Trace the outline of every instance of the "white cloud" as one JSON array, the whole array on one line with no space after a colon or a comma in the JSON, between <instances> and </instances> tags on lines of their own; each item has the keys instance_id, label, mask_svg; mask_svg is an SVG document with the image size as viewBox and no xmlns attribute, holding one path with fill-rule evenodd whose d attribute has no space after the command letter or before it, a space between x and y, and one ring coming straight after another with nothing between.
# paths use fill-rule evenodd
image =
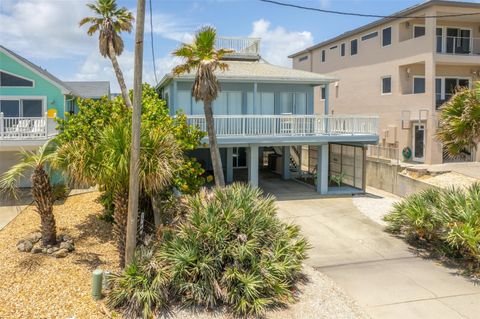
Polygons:
<instances>
[{"instance_id":1,"label":"white cloud","mask_svg":"<svg viewBox=\"0 0 480 319\"><path fill-rule=\"evenodd\" d=\"M71 80L85 81L94 80L99 80L110 81L111 91L116 93L120 92L119 85L110 60L103 58L98 52L94 51L88 55L80 70ZM134 52L125 49L121 56L117 57L128 89L133 88L134 68ZM160 81L165 74L171 71L174 66L179 62L177 59L169 55L156 59L157 80ZM145 55L143 69L143 82L149 83L155 85L155 78L151 58Z\"/></svg>"},{"instance_id":2,"label":"white cloud","mask_svg":"<svg viewBox=\"0 0 480 319\"><path fill-rule=\"evenodd\" d=\"M7 1L2 0L2 10L0 14L0 37L4 45L28 57L49 58L55 58L86 54L96 45L96 38L87 36L84 29L78 27L79 19L91 14L86 6L87 0L65 1L35 0Z\"/></svg>"},{"instance_id":3,"label":"white cloud","mask_svg":"<svg viewBox=\"0 0 480 319\"><path fill-rule=\"evenodd\" d=\"M152 18L153 30L154 34L157 34L164 38L181 42L191 42L193 39L193 34L192 30L195 28L189 22L175 16L164 14L153 13ZM147 35L150 30L150 16L148 13L145 18L146 18L145 32Z\"/></svg>"},{"instance_id":4,"label":"white cloud","mask_svg":"<svg viewBox=\"0 0 480 319\"><path fill-rule=\"evenodd\" d=\"M261 19L253 22L253 30L250 36L253 37L257 37L261 38L261 54L269 63L286 66L291 66L291 62L287 55L293 53L313 44L313 37L311 33L307 31L287 31L284 27L278 26L272 29L270 21Z\"/></svg>"},{"instance_id":5,"label":"white cloud","mask_svg":"<svg viewBox=\"0 0 480 319\"><path fill-rule=\"evenodd\" d=\"M321 8L326 8L330 7L332 1L330 0L320 0L320 4Z\"/></svg>"}]
</instances>

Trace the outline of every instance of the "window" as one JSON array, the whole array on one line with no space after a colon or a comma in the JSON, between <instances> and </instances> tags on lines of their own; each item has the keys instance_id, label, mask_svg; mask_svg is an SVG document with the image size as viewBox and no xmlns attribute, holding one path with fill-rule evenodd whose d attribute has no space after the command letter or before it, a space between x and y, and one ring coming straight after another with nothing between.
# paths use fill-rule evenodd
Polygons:
<instances>
[{"instance_id":1,"label":"window","mask_svg":"<svg viewBox=\"0 0 480 319\"><path fill-rule=\"evenodd\" d=\"M2 71L0 73L0 87L33 87L35 83L31 80L21 77Z\"/></svg>"},{"instance_id":2,"label":"window","mask_svg":"<svg viewBox=\"0 0 480 319\"><path fill-rule=\"evenodd\" d=\"M392 42L392 29L393 28L389 27L382 30L382 46L384 47L390 45Z\"/></svg>"},{"instance_id":3,"label":"window","mask_svg":"<svg viewBox=\"0 0 480 319\"><path fill-rule=\"evenodd\" d=\"M307 60L308 60L308 55L304 55L306 56L303 56L299 58L299 62L301 62Z\"/></svg>"},{"instance_id":4,"label":"window","mask_svg":"<svg viewBox=\"0 0 480 319\"><path fill-rule=\"evenodd\" d=\"M416 94L425 93L425 77L420 77L416 76L414 77L413 78L413 93Z\"/></svg>"},{"instance_id":5,"label":"window","mask_svg":"<svg viewBox=\"0 0 480 319\"><path fill-rule=\"evenodd\" d=\"M352 56L357 54L358 52L358 41L359 40L355 39L350 42L351 46L351 54Z\"/></svg>"},{"instance_id":6,"label":"window","mask_svg":"<svg viewBox=\"0 0 480 319\"><path fill-rule=\"evenodd\" d=\"M443 51L443 28L441 27L437 28L436 29L436 52L438 53L442 53Z\"/></svg>"},{"instance_id":7,"label":"window","mask_svg":"<svg viewBox=\"0 0 480 319\"><path fill-rule=\"evenodd\" d=\"M342 42L341 47L340 53L342 57L345 56L345 43L343 43Z\"/></svg>"},{"instance_id":8,"label":"window","mask_svg":"<svg viewBox=\"0 0 480 319\"><path fill-rule=\"evenodd\" d=\"M425 35L425 26L421 25L415 25L413 29L413 33L414 38L420 37Z\"/></svg>"},{"instance_id":9,"label":"window","mask_svg":"<svg viewBox=\"0 0 480 319\"><path fill-rule=\"evenodd\" d=\"M306 93L292 93L284 92L280 94L280 114L306 114Z\"/></svg>"},{"instance_id":10,"label":"window","mask_svg":"<svg viewBox=\"0 0 480 319\"><path fill-rule=\"evenodd\" d=\"M218 96L213 102L213 107L214 115L237 115L242 114L242 92L228 92L222 91Z\"/></svg>"},{"instance_id":11,"label":"window","mask_svg":"<svg viewBox=\"0 0 480 319\"><path fill-rule=\"evenodd\" d=\"M187 90L178 90L177 93L177 98L178 100L174 111L177 112L178 110L182 110L187 114L191 114L191 101L192 97L191 96L191 92Z\"/></svg>"},{"instance_id":12,"label":"window","mask_svg":"<svg viewBox=\"0 0 480 319\"><path fill-rule=\"evenodd\" d=\"M458 87L470 87L471 81L467 78L458 78L450 77L446 78L440 77L442 78L436 78L435 81L436 105L438 109L441 105L452 97Z\"/></svg>"},{"instance_id":13,"label":"window","mask_svg":"<svg viewBox=\"0 0 480 319\"><path fill-rule=\"evenodd\" d=\"M391 94L392 90L392 88L391 77L389 76L384 76L386 77L382 77L382 94Z\"/></svg>"},{"instance_id":14,"label":"window","mask_svg":"<svg viewBox=\"0 0 480 319\"><path fill-rule=\"evenodd\" d=\"M255 109L253 105L253 92L247 92L247 114L252 114L271 115L275 114L274 107L274 92L257 92L256 96Z\"/></svg>"},{"instance_id":15,"label":"window","mask_svg":"<svg viewBox=\"0 0 480 319\"><path fill-rule=\"evenodd\" d=\"M321 100L325 100L326 94L326 86L322 86L321 89Z\"/></svg>"},{"instance_id":16,"label":"window","mask_svg":"<svg viewBox=\"0 0 480 319\"><path fill-rule=\"evenodd\" d=\"M321 62L325 62L326 60L326 54L325 50L322 50L321 53Z\"/></svg>"},{"instance_id":17,"label":"window","mask_svg":"<svg viewBox=\"0 0 480 319\"><path fill-rule=\"evenodd\" d=\"M43 107L44 101L43 99L27 98L23 99L19 98L11 98L7 99L0 99L0 112L4 112L3 113L5 117L43 117Z\"/></svg>"},{"instance_id":18,"label":"window","mask_svg":"<svg viewBox=\"0 0 480 319\"><path fill-rule=\"evenodd\" d=\"M372 32L372 33L362 36L361 39L362 41L366 41L367 40L378 36L378 32Z\"/></svg>"}]
</instances>

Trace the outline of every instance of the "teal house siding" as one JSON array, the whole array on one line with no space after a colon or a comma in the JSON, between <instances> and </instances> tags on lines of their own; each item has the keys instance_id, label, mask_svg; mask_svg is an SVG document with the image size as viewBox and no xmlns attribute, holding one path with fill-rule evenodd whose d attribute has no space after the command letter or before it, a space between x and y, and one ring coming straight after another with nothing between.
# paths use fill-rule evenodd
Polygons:
<instances>
[{"instance_id":1,"label":"teal house siding","mask_svg":"<svg viewBox=\"0 0 480 319\"><path fill-rule=\"evenodd\" d=\"M46 104L43 111L46 112L51 109L56 110L57 117L63 118L65 110L65 96L60 87L40 75L21 63L13 59L2 52L0 52L0 70L2 70L34 81L34 87L4 87L0 88L0 96L22 96L27 97L31 96L40 97L46 97Z\"/></svg>"}]
</instances>

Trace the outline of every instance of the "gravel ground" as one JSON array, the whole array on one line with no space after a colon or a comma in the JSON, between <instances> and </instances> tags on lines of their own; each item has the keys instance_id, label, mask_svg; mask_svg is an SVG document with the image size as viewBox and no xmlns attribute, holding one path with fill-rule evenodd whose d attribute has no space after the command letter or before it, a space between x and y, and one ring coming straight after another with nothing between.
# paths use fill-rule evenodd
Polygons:
<instances>
[{"instance_id":1,"label":"gravel ground","mask_svg":"<svg viewBox=\"0 0 480 319\"><path fill-rule=\"evenodd\" d=\"M382 219L384 215L391 211L394 203L400 200L400 197L390 193L384 191L369 187L367 187L367 195L362 195L354 196L352 200L354 205L356 206L359 211L377 223L383 226L388 224Z\"/></svg>"},{"instance_id":2,"label":"gravel ground","mask_svg":"<svg viewBox=\"0 0 480 319\"><path fill-rule=\"evenodd\" d=\"M297 303L291 305L287 308L274 311L267 313L266 318L271 319L342 319L369 318L369 316L340 288L328 277L320 272L308 266L304 266L304 273L309 279L307 283L299 286L301 292L299 300ZM187 310L174 311L173 316L165 318L178 319L188 319L192 318L201 319L231 319L232 316L220 311L215 313L201 312L193 313Z\"/></svg>"},{"instance_id":3,"label":"gravel ground","mask_svg":"<svg viewBox=\"0 0 480 319\"><path fill-rule=\"evenodd\" d=\"M33 232L38 231L39 218L32 205L20 214L6 227L0 231L0 306L0 318L16 319L39 318L70 318L81 319L108 318L101 302L97 303L90 297L91 283L91 271L96 268L117 270L118 257L111 235L111 226L97 218L103 208L96 202L99 192L93 192L68 197L65 201L56 204L54 210L59 234L68 234L74 239L76 250L63 259L57 259L44 255L18 252L15 246L18 240ZM300 293L298 302L284 309L269 312L266 317L274 319L345 318L369 318L350 297L349 297L327 276L305 265L305 274L309 281L298 286ZM174 311L168 318L177 319L197 318L202 319L219 318L224 319L233 317L224 311L195 313L187 310Z\"/></svg>"},{"instance_id":4,"label":"gravel ground","mask_svg":"<svg viewBox=\"0 0 480 319\"><path fill-rule=\"evenodd\" d=\"M91 271L97 267L108 269L117 269L118 259L114 244L111 240L111 232L110 225L97 218L102 207L95 201L99 193L92 193L68 197L65 202L56 203L54 210L58 234L67 234L74 238L76 250L63 259L57 259L39 254L17 252L16 245L18 240L33 232L38 231L40 222L38 214L34 211L34 207L30 206L16 217L10 224L0 231L0 318L16 319L39 318L74 318L79 319L88 318L105 318L100 309L100 304L94 302L90 296Z\"/></svg>"},{"instance_id":5,"label":"gravel ground","mask_svg":"<svg viewBox=\"0 0 480 319\"><path fill-rule=\"evenodd\" d=\"M458 187L467 187L472 184L479 181L478 179L461 174L454 172L447 173L441 174L435 176L425 175L419 178L418 179L424 182L438 187L444 188L453 187L451 186Z\"/></svg>"}]
</instances>

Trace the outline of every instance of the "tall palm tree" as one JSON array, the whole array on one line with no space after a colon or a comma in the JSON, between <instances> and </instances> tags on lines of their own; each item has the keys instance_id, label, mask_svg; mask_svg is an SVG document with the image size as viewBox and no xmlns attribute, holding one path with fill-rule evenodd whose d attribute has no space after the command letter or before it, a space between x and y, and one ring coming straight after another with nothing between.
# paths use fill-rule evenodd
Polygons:
<instances>
[{"instance_id":1,"label":"tall palm tree","mask_svg":"<svg viewBox=\"0 0 480 319\"><path fill-rule=\"evenodd\" d=\"M118 9L116 0L98 0L97 2L88 4L87 5L91 10L95 12L96 16L82 18L78 25L82 26L88 23L90 25L87 31L87 35L91 36L99 30L99 51L103 57L108 57L111 61L121 90L123 98L127 107L132 108L132 103L130 99L123 75L116 57L122 54L124 47L124 43L119 34L124 31L129 33L132 31L134 18L132 13L124 7Z\"/></svg>"},{"instance_id":2,"label":"tall palm tree","mask_svg":"<svg viewBox=\"0 0 480 319\"><path fill-rule=\"evenodd\" d=\"M440 113L439 126L436 133L437 139L442 142L445 148L446 155L453 157L463 156L467 149L476 149L480 141L480 81L477 81L475 88L471 89L467 88L459 88L453 97L441 107Z\"/></svg>"},{"instance_id":3,"label":"tall palm tree","mask_svg":"<svg viewBox=\"0 0 480 319\"><path fill-rule=\"evenodd\" d=\"M41 221L42 244L45 246L56 244L56 225L53 210L54 198L50 181L49 168L52 161L55 156L56 145L53 142L49 141L36 151L21 151L21 160L0 177L0 190L5 191L11 191L16 197L18 188L18 181L23 178L25 173L31 171L32 193L36 207L36 211L40 215Z\"/></svg>"},{"instance_id":4,"label":"tall palm tree","mask_svg":"<svg viewBox=\"0 0 480 319\"><path fill-rule=\"evenodd\" d=\"M93 185L97 184L112 190L114 198L114 234L116 238L120 261L120 265L123 269L125 262L125 251L126 229L128 210L128 201L131 142L131 125L123 122L118 122L107 127L101 132L97 143L93 146L83 141L75 140L62 145L59 149L56 162L58 166L66 170L67 175L74 181ZM149 194L157 194L170 184L174 173L180 166L183 160L183 154L179 145L169 131L165 132L161 126L141 131L141 149L139 165L140 190Z\"/></svg>"},{"instance_id":5,"label":"tall palm tree","mask_svg":"<svg viewBox=\"0 0 480 319\"><path fill-rule=\"evenodd\" d=\"M216 31L214 27L207 26L201 28L196 34L192 44L184 44L178 49L173 52L174 56L182 58L185 62L177 66L173 69L173 75L179 75L185 73L189 73L193 70L196 72L194 84L192 88L192 95L196 101L202 100L204 104L204 110L212 163L214 172L215 181L216 187L224 187L225 183L220 154L217 142L213 116L212 103L217 97L220 87L219 83L214 73L218 69L224 71L228 69L228 64L221 61L222 57L226 54L234 52L231 49L215 49L216 35Z\"/></svg>"}]
</instances>

